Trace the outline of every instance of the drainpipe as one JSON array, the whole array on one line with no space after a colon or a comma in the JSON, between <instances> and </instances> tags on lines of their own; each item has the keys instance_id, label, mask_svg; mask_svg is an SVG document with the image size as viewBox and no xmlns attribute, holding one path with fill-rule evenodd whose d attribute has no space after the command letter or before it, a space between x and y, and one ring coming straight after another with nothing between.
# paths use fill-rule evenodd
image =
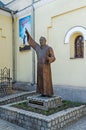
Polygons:
<instances>
[{"instance_id":1,"label":"drainpipe","mask_svg":"<svg viewBox=\"0 0 86 130\"><path fill-rule=\"evenodd\" d=\"M32 27L31 25L32 29L32 36L34 40L35 38L35 13L34 4L34 0L32 0ZM32 84L35 84L35 52L32 48Z\"/></svg>"},{"instance_id":2,"label":"drainpipe","mask_svg":"<svg viewBox=\"0 0 86 130\"><path fill-rule=\"evenodd\" d=\"M11 12L12 22L12 68L13 76L12 74L13 80L12 78L12 83L15 83L15 51L14 38L14 12Z\"/></svg>"}]
</instances>

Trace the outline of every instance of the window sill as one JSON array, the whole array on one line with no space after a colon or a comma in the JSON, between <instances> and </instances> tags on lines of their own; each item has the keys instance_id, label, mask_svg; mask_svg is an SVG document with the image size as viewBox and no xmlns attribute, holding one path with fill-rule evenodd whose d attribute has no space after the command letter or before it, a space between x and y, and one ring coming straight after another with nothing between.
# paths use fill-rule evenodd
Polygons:
<instances>
[{"instance_id":1,"label":"window sill","mask_svg":"<svg viewBox=\"0 0 86 130\"><path fill-rule=\"evenodd\" d=\"M70 59L84 59L84 57L77 58L73 57L70 57Z\"/></svg>"}]
</instances>

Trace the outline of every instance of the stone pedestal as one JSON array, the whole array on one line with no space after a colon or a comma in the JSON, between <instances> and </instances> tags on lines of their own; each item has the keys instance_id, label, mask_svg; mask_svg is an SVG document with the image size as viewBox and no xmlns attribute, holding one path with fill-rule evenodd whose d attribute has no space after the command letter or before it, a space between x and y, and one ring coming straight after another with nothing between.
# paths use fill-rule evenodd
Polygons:
<instances>
[{"instance_id":1,"label":"stone pedestal","mask_svg":"<svg viewBox=\"0 0 86 130\"><path fill-rule=\"evenodd\" d=\"M55 108L62 105L62 98L58 96L46 97L45 97L41 95L33 95L35 96L31 96L27 98L28 100L27 104L29 104L27 105L35 108L43 109L44 110L48 110L52 108Z\"/></svg>"}]
</instances>

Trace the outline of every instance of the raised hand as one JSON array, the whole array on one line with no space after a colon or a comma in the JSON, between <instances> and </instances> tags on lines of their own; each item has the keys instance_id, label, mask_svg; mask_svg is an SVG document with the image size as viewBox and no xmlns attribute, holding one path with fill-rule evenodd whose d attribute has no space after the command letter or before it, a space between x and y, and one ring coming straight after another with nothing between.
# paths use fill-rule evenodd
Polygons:
<instances>
[{"instance_id":1,"label":"raised hand","mask_svg":"<svg viewBox=\"0 0 86 130\"><path fill-rule=\"evenodd\" d=\"M27 41L29 41L29 37L30 35L27 29L25 27L25 33L27 36Z\"/></svg>"}]
</instances>

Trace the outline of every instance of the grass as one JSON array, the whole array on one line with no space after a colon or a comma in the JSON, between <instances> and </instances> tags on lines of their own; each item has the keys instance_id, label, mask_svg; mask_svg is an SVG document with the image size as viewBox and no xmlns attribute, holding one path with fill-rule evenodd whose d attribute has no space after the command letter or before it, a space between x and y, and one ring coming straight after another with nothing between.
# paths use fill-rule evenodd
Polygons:
<instances>
[{"instance_id":1,"label":"grass","mask_svg":"<svg viewBox=\"0 0 86 130\"><path fill-rule=\"evenodd\" d=\"M36 108L34 108L27 106L27 102L22 102L17 104L11 105L14 107L25 110L35 112L40 114L47 115L47 116L55 113L59 111L61 111L71 107L77 107L83 105L82 103L77 102L73 102L64 100L62 104L63 105L56 108L54 108L47 110L43 110Z\"/></svg>"}]
</instances>

